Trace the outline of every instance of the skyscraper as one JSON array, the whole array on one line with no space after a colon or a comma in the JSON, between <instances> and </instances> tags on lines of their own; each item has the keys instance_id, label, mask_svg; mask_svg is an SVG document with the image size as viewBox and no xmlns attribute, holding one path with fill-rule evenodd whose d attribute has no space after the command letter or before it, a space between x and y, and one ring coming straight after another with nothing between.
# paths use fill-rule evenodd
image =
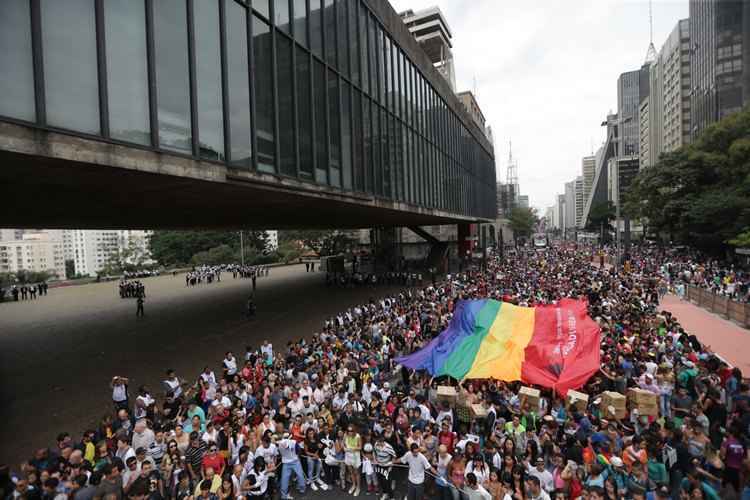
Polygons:
<instances>
[{"instance_id":1,"label":"skyscraper","mask_svg":"<svg viewBox=\"0 0 750 500\"><path fill-rule=\"evenodd\" d=\"M590 156L586 156L582 158L582 170L583 184L584 204L590 195L592 188L595 175L596 163L596 157L592 155Z\"/></svg>"},{"instance_id":2,"label":"skyscraper","mask_svg":"<svg viewBox=\"0 0 750 500\"><path fill-rule=\"evenodd\" d=\"M679 21L662 47L655 62L650 69L649 117L649 148L647 161L649 165L654 165L662 153L675 150L690 141L690 44L689 19L684 19Z\"/></svg>"},{"instance_id":3,"label":"skyscraper","mask_svg":"<svg viewBox=\"0 0 750 500\"><path fill-rule=\"evenodd\" d=\"M689 7L690 42L691 52L690 61L691 83L691 116L692 138L696 136L709 125L750 103L750 3L742 0L690 0Z\"/></svg>"},{"instance_id":4,"label":"skyscraper","mask_svg":"<svg viewBox=\"0 0 750 500\"><path fill-rule=\"evenodd\" d=\"M644 68L623 73L619 77L617 83L618 117L620 132L618 136L619 142L617 152L619 156L625 156L638 155L640 142L639 105L643 97L648 96L648 79L643 76Z\"/></svg>"},{"instance_id":5,"label":"skyscraper","mask_svg":"<svg viewBox=\"0 0 750 500\"><path fill-rule=\"evenodd\" d=\"M455 92L456 88L455 70L452 52L452 34L449 26L439 7L433 6L419 11L409 10L399 13L407 27L425 52L435 67L450 85L451 89Z\"/></svg>"}]
</instances>

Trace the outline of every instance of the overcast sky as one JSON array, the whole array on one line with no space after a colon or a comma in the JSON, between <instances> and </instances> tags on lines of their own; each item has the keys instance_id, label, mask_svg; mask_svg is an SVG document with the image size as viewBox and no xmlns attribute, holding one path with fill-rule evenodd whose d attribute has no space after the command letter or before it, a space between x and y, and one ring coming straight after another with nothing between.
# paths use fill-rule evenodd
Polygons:
<instances>
[{"instance_id":1,"label":"overcast sky","mask_svg":"<svg viewBox=\"0 0 750 500\"><path fill-rule=\"evenodd\" d=\"M616 110L616 81L620 73L639 68L644 62L649 42L648 1L630 0L390 0L395 10L416 9L438 5L443 12L452 31L457 84L457 90L473 89L475 78L479 104L493 132L498 180L505 180L510 139L514 158L518 158L521 193L529 195L531 205L540 209L553 204L555 194L563 192L563 184L581 174L581 158L600 146L604 139L604 130L600 125L610 110ZM654 44L658 52L679 19L688 18L688 0L653 0Z\"/></svg>"}]
</instances>

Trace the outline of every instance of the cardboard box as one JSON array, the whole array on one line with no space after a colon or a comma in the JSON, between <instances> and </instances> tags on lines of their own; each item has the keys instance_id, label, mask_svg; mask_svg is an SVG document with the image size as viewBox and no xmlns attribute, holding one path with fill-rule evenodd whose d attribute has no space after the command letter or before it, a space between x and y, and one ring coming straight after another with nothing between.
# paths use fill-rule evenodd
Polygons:
<instances>
[{"instance_id":1,"label":"cardboard box","mask_svg":"<svg viewBox=\"0 0 750 500\"><path fill-rule=\"evenodd\" d=\"M658 395L650 391L638 388L632 388L628 390L627 399L631 410L637 409L640 416L659 416L659 406Z\"/></svg>"},{"instance_id":2,"label":"cardboard box","mask_svg":"<svg viewBox=\"0 0 750 500\"><path fill-rule=\"evenodd\" d=\"M566 401L566 407L571 408L575 408L579 412L585 412L588 405L589 397L586 393L578 392L573 390L569 390L567 394Z\"/></svg>"},{"instance_id":3,"label":"cardboard box","mask_svg":"<svg viewBox=\"0 0 750 500\"><path fill-rule=\"evenodd\" d=\"M437 399L439 402L446 401L452 404L456 404L457 395L457 391L455 387L449 386L437 386Z\"/></svg>"},{"instance_id":4,"label":"cardboard box","mask_svg":"<svg viewBox=\"0 0 750 500\"><path fill-rule=\"evenodd\" d=\"M615 418L620 419L625 418L627 413L626 398L625 396L619 393L611 391L602 392L600 407L602 418ZM612 413L610 407L614 408L614 416Z\"/></svg>"},{"instance_id":5,"label":"cardboard box","mask_svg":"<svg viewBox=\"0 0 750 500\"><path fill-rule=\"evenodd\" d=\"M522 403L525 397L525 399L531 409L538 411L539 405L540 391L536 389L528 387L521 387L518 393L519 399Z\"/></svg>"},{"instance_id":6,"label":"cardboard box","mask_svg":"<svg viewBox=\"0 0 750 500\"><path fill-rule=\"evenodd\" d=\"M471 412L474 418L483 418L487 417L488 413L488 409L482 404L472 404L471 407Z\"/></svg>"}]
</instances>

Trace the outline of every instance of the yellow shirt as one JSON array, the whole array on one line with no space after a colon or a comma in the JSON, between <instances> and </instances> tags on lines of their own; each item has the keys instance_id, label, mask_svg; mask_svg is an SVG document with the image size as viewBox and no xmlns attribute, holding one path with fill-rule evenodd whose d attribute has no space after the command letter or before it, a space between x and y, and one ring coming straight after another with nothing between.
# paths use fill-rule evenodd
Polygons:
<instances>
[{"instance_id":1,"label":"yellow shirt","mask_svg":"<svg viewBox=\"0 0 750 500\"><path fill-rule=\"evenodd\" d=\"M210 492L214 494L217 493L221 486L222 481L219 475L215 474L212 479L210 490ZM196 498L201 495L201 491L200 486L203 481L202 480L197 483L194 494Z\"/></svg>"}]
</instances>

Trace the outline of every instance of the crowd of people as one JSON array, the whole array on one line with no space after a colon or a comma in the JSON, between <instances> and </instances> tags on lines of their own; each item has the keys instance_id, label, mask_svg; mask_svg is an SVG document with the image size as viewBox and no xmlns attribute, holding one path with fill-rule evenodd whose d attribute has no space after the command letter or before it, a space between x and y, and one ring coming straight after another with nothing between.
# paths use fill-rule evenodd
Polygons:
<instances>
[{"instance_id":1,"label":"crowd of people","mask_svg":"<svg viewBox=\"0 0 750 500\"><path fill-rule=\"evenodd\" d=\"M227 272L232 273L233 279L242 278L252 279L254 283L257 277L268 276L269 270L267 266L263 265L254 265L256 266L233 264L223 264L225 265L205 266L201 266L195 267L185 275L185 282L186 286L195 286L203 283L210 284L214 282L220 282L222 273Z\"/></svg>"},{"instance_id":2,"label":"crowd of people","mask_svg":"<svg viewBox=\"0 0 750 500\"><path fill-rule=\"evenodd\" d=\"M715 294L728 297L733 300L746 303L750 301L750 274L743 269L733 264L729 264L716 260L708 259L695 252L685 253L665 252L663 263L660 269L660 273L674 289L684 296L685 286L693 286L705 289Z\"/></svg>"},{"instance_id":3,"label":"crowd of people","mask_svg":"<svg viewBox=\"0 0 750 500\"><path fill-rule=\"evenodd\" d=\"M658 305L665 263L653 249L635 249L627 267L596 266L588 249L549 249L543 252L521 252L489 259L482 269L472 268L446 279L368 301L328 319L316 334L276 349L268 340L239 356L227 351L218 374L208 365L194 378L184 380L169 369L158 393L142 385L132 396L127 377L115 377L111 384L114 409L97 427L75 437L63 432L52 447L39 449L17 470L0 467L0 493L7 498L96 500L121 498L195 500L291 498L291 491L325 490L339 498L367 495L389 498L456 500L691 499L750 498L747 486L750 388L739 370L727 365ZM567 297L584 299L601 329L601 370L579 390L590 395L587 406L571 406L559 395L543 389L537 403L519 395L520 382L436 378L401 367L395 360L420 348L447 326L457 300L491 298L523 306L550 304ZM659 395L659 415L649 417L628 409L623 416L600 404L602 391L623 393L635 386ZM453 384L459 394L453 402L441 400L436 387ZM480 418L469 410L478 404L485 410Z\"/></svg>"},{"instance_id":4,"label":"crowd of people","mask_svg":"<svg viewBox=\"0 0 750 500\"><path fill-rule=\"evenodd\" d=\"M9 294L12 297L13 301L26 300L34 300L38 297L47 296L49 285L45 282L40 282L42 283L30 284L14 285L10 287Z\"/></svg>"},{"instance_id":5,"label":"crowd of people","mask_svg":"<svg viewBox=\"0 0 750 500\"><path fill-rule=\"evenodd\" d=\"M145 297L145 285L140 280L134 279L130 279L122 278L119 283L119 295L121 299L128 298L134 298Z\"/></svg>"},{"instance_id":6,"label":"crowd of people","mask_svg":"<svg viewBox=\"0 0 750 500\"><path fill-rule=\"evenodd\" d=\"M356 271L352 273L326 273L326 285L343 287L386 286L422 287L424 283L423 274L420 272L384 272L380 273Z\"/></svg>"}]
</instances>

